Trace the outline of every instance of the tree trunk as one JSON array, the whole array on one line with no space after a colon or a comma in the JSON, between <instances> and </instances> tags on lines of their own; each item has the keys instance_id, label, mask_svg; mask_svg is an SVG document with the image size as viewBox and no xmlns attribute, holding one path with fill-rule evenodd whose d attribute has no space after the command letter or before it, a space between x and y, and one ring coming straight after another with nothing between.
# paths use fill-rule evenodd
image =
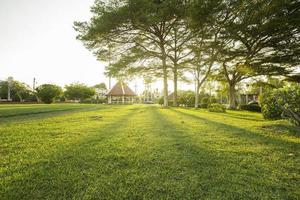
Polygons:
<instances>
[{"instance_id":1,"label":"tree trunk","mask_svg":"<svg viewBox=\"0 0 300 200\"><path fill-rule=\"evenodd\" d=\"M168 107L168 75L166 59L167 59L167 55L165 49L164 42L165 44L164 38L160 38L160 47L162 55L161 57L163 72L163 82L164 90L163 88L164 103L163 107Z\"/></svg>"},{"instance_id":2,"label":"tree trunk","mask_svg":"<svg viewBox=\"0 0 300 200\"><path fill-rule=\"evenodd\" d=\"M167 68L166 61L166 57L163 57L162 61L163 69L163 75L164 89L163 94L164 92L164 107L168 107L168 89L167 74Z\"/></svg>"},{"instance_id":3,"label":"tree trunk","mask_svg":"<svg viewBox=\"0 0 300 200\"><path fill-rule=\"evenodd\" d=\"M175 106L176 108L177 104L177 78L178 80L177 73L177 67L174 66L174 72L173 70L174 76L174 81L173 79L174 83L173 81L174 86L173 101L173 106Z\"/></svg>"},{"instance_id":4,"label":"tree trunk","mask_svg":"<svg viewBox=\"0 0 300 200\"><path fill-rule=\"evenodd\" d=\"M196 82L195 98L195 109L198 109L199 107L199 93L200 87L198 79Z\"/></svg>"},{"instance_id":5,"label":"tree trunk","mask_svg":"<svg viewBox=\"0 0 300 200\"><path fill-rule=\"evenodd\" d=\"M18 97L20 102L24 101L23 100L21 95L17 94Z\"/></svg>"},{"instance_id":6,"label":"tree trunk","mask_svg":"<svg viewBox=\"0 0 300 200\"><path fill-rule=\"evenodd\" d=\"M235 109L237 108L236 101L236 94L235 87L235 83L230 83L229 86L229 108L231 109Z\"/></svg>"}]
</instances>

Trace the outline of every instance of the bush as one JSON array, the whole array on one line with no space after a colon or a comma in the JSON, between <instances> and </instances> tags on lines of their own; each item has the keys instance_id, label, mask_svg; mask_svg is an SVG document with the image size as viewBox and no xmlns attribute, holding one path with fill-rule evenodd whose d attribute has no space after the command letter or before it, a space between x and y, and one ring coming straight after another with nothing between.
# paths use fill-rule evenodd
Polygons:
<instances>
[{"instance_id":1,"label":"bush","mask_svg":"<svg viewBox=\"0 0 300 200\"><path fill-rule=\"evenodd\" d=\"M158 99L158 104L160 105L164 105L164 97L163 96ZM173 105L173 101L168 101L168 106L172 106Z\"/></svg>"},{"instance_id":2,"label":"bush","mask_svg":"<svg viewBox=\"0 0 300 200\"><path fill-rule=\"evenodd\" d=\"M256 112L261 112L261 108L258 103L251 103L246 105L241 105L240 104L239 109L244 110L246 110Z\"/></svg>"},{"instance_id":3,"label":"bush","mask_svg":"<svg viewBox=\"0 0 300 200\"><path fill-rule=\"evenodd\" d=\"M226 107L222 104L217 103L213 103L209 105L208 110L211 112L226 112Z\"/></svg>"},{"instance_id":4,"label":"bush","mask_svg":"<svg viewBox=\"0 0 300 200\"><path fill-rule=\"evenodd\" d=\"M163 105L164 103L164 97L163 96L159 98L158 103L159 105Z\"/></svg>"},{"instance_id":5,"label":"bush","mask_svg":"<svg viewBox=\"0 0 300 200\"><path fill-rule=\"evenodd\" d=\"M74 84L66 85L65 87L66 91L64 93L65 97L71 100L80 100L80 102L91 102L90 100L95 94L95 88L89 87L84 84L78 83L72 83Z\"/></svg>"},{"instance_id":6,"label":"bush","mask_svg":"<svg viewBox=\"0 0 300 200\"><path fill-rule=\"evenodd\" d=\"M292 87L287 87L273 90L273 91L264 94L260 96L260 102L262 109L262 111L264 118L269 119L279 119L283 117L285 117L291 120L294 124L299 125L300 125L300 86L290 86Z\"/></svg>"},{"instance_id":7,"label":"bush","mask_svg":"<svg viewBox=\"0 0 300 200\"><path fill-rule=\"evenodd\" d=\"M217 101L215 97L211 96L210 97L208 96L204 96L206 97L202 97L200 105L200 108L209 108L210 105L213 104L217 103Z\"/></svg>"},{"instance_id":8,"label":"bush","mask_svg":"<svg viewBox=\"0 0 300 200\"><path fill-rule=\"evenodd\" d=\"M179 105L183 105L189 107L193 107L195 104L195 93L192 91L182 91L178 96L178 103Z\"/></svg>"},{"instance_id":9,"label":"bush","mask_svg":"<svg viewBox=\"0 0 300 200\"><path fill-rule=\"evenodd\" d=\"M271 90L270 92L262 93L264 94L260 95L259 99L261 107L261 110L264 118L267 119L281 119L282 112L283 112L279 105L273 92Z\"/></svg>"},{"instance_id":10,"label":"bush","mask_svg":"<svg viewBox=\"0 0 300 200\"><path fill-rule=\"evenodd\" d=\"M210 96L212 97L209 97L209 104L217 103L217 100L214 96Z\"/></svg>"},{"instance_id":11,"label":"bush","mask_svg":"<svg viewBox=\"0 0 300 200\"><path fill-rule=\"evenodd\" d=\"M209 97L205 96L206 97L201 98L201 104L208 104L209 102Z\"/></svg>"},{"instance_id":12,"label":"bush","mask_svg":"<svg viewBox=\"0 0 300 200\"><path fill-rule=\"evenodd\" d=\"M49 104L53 102L55 98L59 97L62 93L62 88L56 85L50 84L42 84L44 85L40 85L37 89L36 87L37 95L44 103L48 103Z\"/></svg>"},{"instance_id":13,"label":"bush","mask_svg":"<svg viewBox=\"0 0 300 200\"><path fill-rule=\"evenodd\" d=\"M201 103L199 107L202 108L208 108L208 104L206 103Z\"/></svg>"}]
</instances>

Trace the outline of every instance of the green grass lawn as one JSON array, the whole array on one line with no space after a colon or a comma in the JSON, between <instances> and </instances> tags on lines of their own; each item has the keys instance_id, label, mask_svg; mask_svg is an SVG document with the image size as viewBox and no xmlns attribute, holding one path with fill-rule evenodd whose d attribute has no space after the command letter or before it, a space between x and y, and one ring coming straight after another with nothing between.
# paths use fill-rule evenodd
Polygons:
<instances>
[{"instance_id":1,"label":"green grass lawn","mask_svg":"<svg viewBox=\"0 0 300 200\"><path fill-rule=\"evenodd\" d=\"M264 121L259 113L232 111L222 114L208 112L204 110L198 110L178 108L164 109L157 106L149 106L65 105L0 105L0 199L300 199L300 129L292 126L285 121Z\"/></svg>"}]
</instances>

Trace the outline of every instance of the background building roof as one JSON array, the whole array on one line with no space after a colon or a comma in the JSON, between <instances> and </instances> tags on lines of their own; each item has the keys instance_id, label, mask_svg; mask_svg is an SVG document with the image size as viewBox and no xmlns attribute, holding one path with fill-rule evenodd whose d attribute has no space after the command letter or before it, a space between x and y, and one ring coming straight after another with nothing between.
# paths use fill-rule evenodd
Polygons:
<instances>
[{"instance_id":1,"label":"background building roof","mask_svg":"<svg viewBox=\"0 0 300 200\"><path fill-rule=\"evenodd\" d=\"M135 96L136 94L123 82L119 82L113 86L109 91L107 94L107 96Z\"/></svg>"}]
</instances>

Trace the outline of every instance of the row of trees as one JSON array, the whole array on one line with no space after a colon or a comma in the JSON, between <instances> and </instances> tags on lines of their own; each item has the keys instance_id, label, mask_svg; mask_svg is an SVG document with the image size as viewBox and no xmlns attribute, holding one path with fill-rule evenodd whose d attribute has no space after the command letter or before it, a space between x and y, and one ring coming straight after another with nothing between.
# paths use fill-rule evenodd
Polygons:
<instances>
[{"instance_id":1,"label":"row of trees","mask_svg":"<svg viewBox=\"0 0 300 200\"><path fill-rule=\"evenodd\" d=\"M102 100L98 98L105 98L102 96L100 97L96 95L96 90L98 89L102 90L106 90L106 86L104 83L98 84L92 87L90 87L84 84L80 83L74 83L72 84L64 86L65 90L64 90L59 86L52 84L44 84L36 88L36 94L39 99L46 103L52 103L56 98L60 98L64 100L73 100L81 102L83 102L86 100L91 100L94 96L96 100Z\"/></svg>"},{"instance_id":2,"label":"row of trees","mask_svg":"<svg viewBox=\"0 0 300 200\"><path fill-rule=\"evenodd\" d=\"M246 79L263 75L287 75L299 64L300 42L300 19L300 3L296 0L261 0L257 1L237 0L216 0L212 1L200 0L120 0L103 1L98 0L92 7L93 16L89 22L74 22L74 28L79 33L77 38L82 41L88 49L92 50L99 60L108 61L113 61L106 69L107 75L116 77L146 76L162 78L164 90L164 106L168 106L168 79L172 79L174 86L173 103L175 107L178 103L177 94L177 86L178 80L186 78L186 74L192 73L196 84L195 107L199 106L199 92L205 81L209 78L215 80L226 82L228 87L230 108L236 108L236 85Z\"/></svg>"},{"instance_id":3,"label":"row of trees","mask_svg":"<svg viewBox=\"0 0 300 200\"><path fill-rule=\"evenodd\" d=\"M96 89L106 90L106 86L104 83L98 84L92 87L86 85L81 83L75 83L64 86L64 91L60 86L53 84L44 84L39 86L33 90L26 84L15 80L12 80L10 88L10 93L12 101L17 101L21 102L25 101L29 101L29 102L41 100L45 103L52 103L56 99L60 98L61 99L76 100L81 102L87 99L90 99L96 95ZM8 90L8 81L2 81L0 85L0 96L3 100L7 98Z\"/></svg>"},{"instance_id":4,"label":"row of trees","mask_svg":"<svg viewBox=\"0 0 300 200\"><path fill-rule=\"evenodd\" d=\"M3 99L7 99L8 97L8 88L10 88L10 97L12 100L13 101L18 101L23 102L21 101L27 100L31 101L35 99L32 89L26 84L19 81L13 80L9 81L7 80L5 81L1 81L0 84L0 98Z\"/></svg>"}]
</instances>

